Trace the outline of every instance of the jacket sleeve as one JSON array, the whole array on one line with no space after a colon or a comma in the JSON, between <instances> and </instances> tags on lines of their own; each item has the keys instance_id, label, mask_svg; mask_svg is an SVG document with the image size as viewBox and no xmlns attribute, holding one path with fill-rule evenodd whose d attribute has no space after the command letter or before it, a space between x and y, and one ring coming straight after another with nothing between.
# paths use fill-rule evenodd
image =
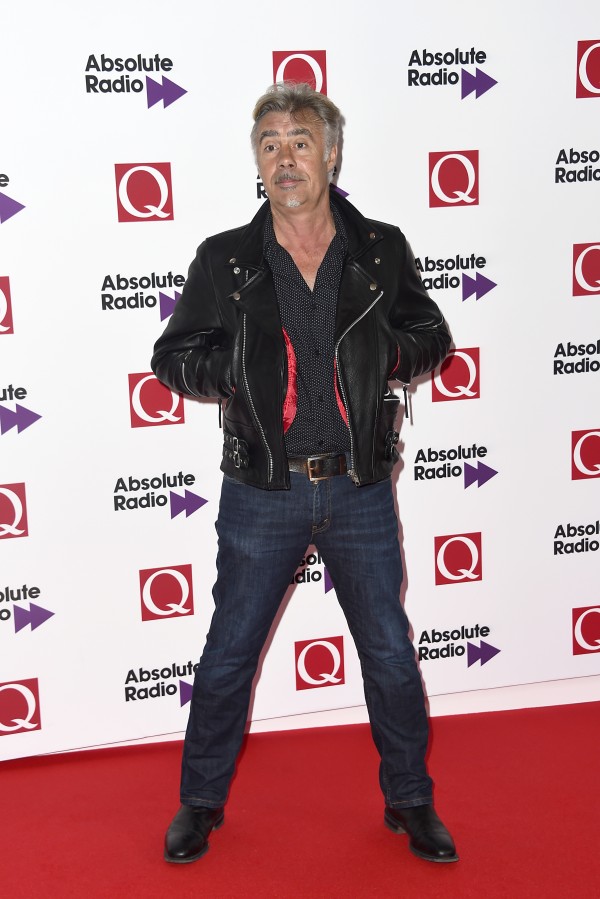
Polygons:
<instances>
[{"instance_id":1,"label":"jacket sleeve","mask_svg":"<svg viewBox=\"0 0 600 899\"><path fill-rule=\"evenodd\" d=\"M188 277L170 320L164 332L155 344L151 367L157 378L172 390L195 396L224 398L231 395L231 336L224 327L210 264L208 246L206 240L198 249L196 256L189 269Z\"/></svg>"},{"instance_id":2,"label":"jacket sleeve","mask_svg":"<svg viewBox=\"0 0 600 899\"><path fill-rule=\"evenodd\" d=\"M400 278L398 292L390 311L390 323L398 344L399 352L399 362L391 377L407 384L414 378L437 367L447 355L452 340L442 313L436 304L429 296L423 285L413 254L404 236L401 234L400 261Z\"/></svg>"}]
</instances>

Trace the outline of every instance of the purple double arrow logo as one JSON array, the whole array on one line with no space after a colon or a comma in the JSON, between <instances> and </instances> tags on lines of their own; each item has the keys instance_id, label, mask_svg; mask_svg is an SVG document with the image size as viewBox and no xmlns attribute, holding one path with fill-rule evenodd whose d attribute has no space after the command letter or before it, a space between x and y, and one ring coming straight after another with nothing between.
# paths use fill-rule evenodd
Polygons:
<instances>
[{"instance_id":1,"label":"purple double arrow logo","mask_svg":"<svg viewBox=\"0 0 600 899\"><path fill-rule=\"evenodd\" d=\"M175 291L174 298L173 298L161 291L159 293L159 298L160 320L162 321L171 316L177 302L181 296L180 292Z\"/></svg>"},{"instance_id":2,"label":"purple double arrow logo","mask_svg":"<svg viewBox=\"0 0 600 899\"><path fill-rule=\"evenodd\" d=\"M492 78L479 68L477 68L474 76L465 69L461 69L461 100L474 92L476 99L480 97L499 82Z\"/></svg>"},{"instance_id":3,"label":"purple double arrow logo","mask_svg":"<svg viewBox=\"0 0 600 899\"><path fill-rule=\"evenodd\" d=\"M190 491L184 490L184 497L171 491L170 494L170 511L172 519L184 512L187 518L207 503L207 500Z\"/></svg>"},{"instance_id":4,"label":"purple double arrow logo","mask_svg":"<svg viewBox=\"0 0 600 899\"><path fill-rule=\"evenodd\" d=\"M13 216L25 208L25 206L5 194L0 192L0 224L5 222Z\"/></svg>"},{"instance_id":5,"label":"purple double arrow logo","mask_svg":"<svg viewBox=\"0 0 600 899\"><path fill-rule=\"evenodd\" d=\"M478 488L499 473L479 460L475 466L465 462L464 469L464 488L466 489L474 483L477 483Z\"/></svg>"},{"instance_id":6,"label":"purple double arrow logo","mask_svg":"<svg viewBox=\"0 0 600 899\"><path fill-rule=\"evenodd\" d=\"M14 411L0 405L0 434L3 435L16 426L18 434L34 423L39 420L42 416L17 403L16 402Z\"/></svg>"},{"instance_id":7,"label":"purple double arrow logo","mask_svg":"<svg viewBox=\"0 0 600 899\"><path fill-rule=\"evenodd\" d=\"M462 300L464 301L474 294L476 300L478 300L498 285L484 276L478 271L474 279L465 273L463 273L462 290Z\"/></svg>"},{"instance_id":8,"label":"purple double arrow logo","mask_svg":"<svg viewBox=\"0 0 600 899\"><path fill-rule=\"evenodd\" d=\"M484 665L502 651L481 639L479 647L471 642L467 642L467 667L470 667L478 661L480 661L482 666Z\"/></svg>"},{"instance_id":9,"label":"purple double arrow logo","mask_svg":"<svg viewBox=\"0 0 600 899\"><path fill-rule=\"evenodd\" d=\"M55 613L31 602L29 609L18 606L14 606L14 617L15 633L17 633L29 625L31 625L31 630L33 631L52 617Z\"/></svg>"},{"instance_id":10,"label":"purple double arrow logo","mask_svg":"<svg viewBox=\"0 0 600 899\"><path fill-rule=\"evenodd\" d=\"M188 92L174 82L163 76L161 84L146 75L147 103L149 109L158 103L162 100L165 108L169 106Z\"/></svg>"}]
</instances>

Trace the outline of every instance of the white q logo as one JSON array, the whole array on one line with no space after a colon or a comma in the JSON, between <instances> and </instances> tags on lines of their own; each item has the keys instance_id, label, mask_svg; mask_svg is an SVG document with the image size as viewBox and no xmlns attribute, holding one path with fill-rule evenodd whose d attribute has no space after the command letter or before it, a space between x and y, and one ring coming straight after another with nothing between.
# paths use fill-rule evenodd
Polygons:
<instances>
[{"instance_id":1,"label":"white q logo","mask_svg":"<svg viewBox=\"0 0 600 899\"><path fill-rule=\"evenodd\" d=\"M155 572L148 578L144 585L142 593L142 600L147 609L153 614L159 616L171 616L177 614L183 615L188 614L191 610L185 607L190 594L189 584L183 573L175 569L166 568ZM154 602L152 595L152 585L157 576L166 575L172 576L179 585L181 592L181 600L177 603L168 603L165 609L159 608Z\"/></svg>"},{"instance_id":2,"label":"white q logo","mask_svg":"<svg viewBox=\"0 0 600 899\"><path fill-rule=\"evenodd\" d=\"M131 215L138 218L148 218L155 216L162 218L169 218L169 213L163 211L169 199L169 187L166 179L162 173L154 167L146 165L141 165L130 168L123 176L119 185L118 194L120 202L124 209ZM153 206L148 204L143 207L147 212L137 209L130 200L128 193L128 185L131 175L137 172L145 172L153 177L160 190L160 201L158 206Z\"/></svg>"},{"instance_id":3,"label":"white q logo","mask_svg":"<svg viewBox=\"0 0 600 899\"><path fill-rule=\"evenodd\" d=\"M595 43L590 46L583 54L580 61L578 72L581 83L585 89L591 93L600 94L600 86L594 85L590 80L587 71L587 66L590 55L596 49L600 48L600 43Z\"/></svg>"},{"instance_id":4,"label":"white q logo","mask_svg":"<svg viewBox=\"0 0 600 899\"><path fill-rule=\"evenodd\" d=\"M574 272L576 280L580 287L588 292L600 292L600 280L596 281L595 285L589 284L584 277L583 268L583 262L586 255L592 251L600 252L600 245L596 244L588 247L578 256L575 266Z\"/></svg>"},{"instance_id":5,"label":"white q logo","mask_svg":"<svg viewBox=\"0 0 600 899\"><path fill-rule=\"evenodd\" d=\"M0 487L0 494L6 497L11 505L13 510L13 519L12 524L0 521L0 538L7 535L16 536L20 536L25 533L25 529L18 529L17 524L22 520L23 514L23 506L19 497L17 494L5 487Z\"/></svg>"},{"instance_id":6,"label":"white q logo","mask_svg":"<svg viewBox=\"0 0 600 899\"><path fill-rule=\"evenodd\" d=\"M577 442L574 448L573 454L574 464L581 473L589 477L596 477L600 475L600 463L594 463L594 469L590 469L585 466L582 457L582 448L584 443L588 438L593 437L600 439L600 431L590 431L582 436Z\"/></svg>"},{"instance_id":7,"label":"white q logo","mask_svg":"<svg viewBox=\"0 0 600 899\"><path fill-rule=\"evenodd\" d=\"M472 161L462 154L454 153L449 153L439 159L432 170L431 179L432 190L441 201L448 204L455 204L460 202L471 203L475 202L477 198L470 196L476 184L476 172ZM467 174L468 183L465 191L453 190L453 197L448 196L444 191L439 180L441 167L447 161L453 159L461 163Z\"/></svg>"},{"instance_id":8,"label":"white q logo","mask_svg":"<svg viewBox=\"0 0 600 899\"><path fill-rule=\"evenodd\" d=\"M333 684L341 683L341 678L336 677L341 665L341 655L337 647L332 643L325 640L320 641L314 641L306 646L298 656L297 665L298 672L303 681L311 685L318 686L322 685L326 683ZM331 673L321 672L318 680L308 674L306 667L306 657L310 649L317 646L325 647L330 652L332 661L332 669Z\"/></svg>"},{"instance_id":9,"label":"white q logo","mask_svg":"<svg viewBox=\"0 0 600 899\"><path fill-rule=\"evenodd\" d=\"M320 66L314 58L304 53L295 53L286 57L280 64L276 72L275 81L280 82L285 81L285 70L287 65L291 60L298 59L302 60L307 63L313 72L315 83L315 90L320 93L323 85L323 74Z\"/></svg>"},{"instance_id":10,"label":"white q logo","mask_svg":"<svg viewBox=\"0 0 600 899\"><path fill-rule=\"evenodd\" d=\"M5 332L9 330L9 327L2 324L7 314L8 308L8 299L1 285L0 286L0 332Z\"/></svg>"},{"instance_id":11,"label":"white q logo","mask_svg":"<svg viewBox=\"0 0 600 899\"><path fill-rule=\"evenodd\" d=\"M445 579L453 581L472 580L479 580L479 575L475 572L479 559L479 553L478 548L474 541L465 536L456 536L448 539L441 545L438 551L436 560L438 569ZM462 568L458 569L457 573L452 573L448 568L445 561L445 555L447 548L453 543L461 543L465 545L469 551L471 556L471 564L469 568Z\"/></svg>"},{"instance_id":12,"label":"white q logo","mask_svg":"<svg viewBox=\"0 0 600 899\"><path fill-rule=\"evenodd\" d=\"M38 724L31 722L36 710L36 700L32 691L23 684L6 684L0 687L0 693L5 691L12 690L22 695L27 704L27 710L25 718L16 718L12 719L12 726L0 721L0 731L8 733L24 729L27 730L33 730L38 728Z\"/></svg>"},{"instance_id":13,"label":"white q logo","mask_svg":"<svg viewBox=\"0 0 600 899\"><path fill-rule=\"evenodd\" d=\"M591 644L586 641L583 635L583 623L585 618L589 615L596 614L600 615L600 607L589 609L582 613L575 624L574 635L577 642L580 647L588 651L595 652L600 651L600 639L595 640L595 644Z\"/></svg>"},{"instance_id":14,"label":"white q logo","mask_svg":"<svg viewBox=\"0 0 600 899\"><path fill-rule=\"evenodd\" d=\"M150 423L157 423L167 421L174 422L178 422L183 419L174 415L176 409L179 403L179 395L171 391L172 403L170 410L157 410L157 416L152 416L144 409L141 399L141 392L143 385L149 381L158 380L152 375L147 375L138 382L134 388L131 395L131 405L138 417Z\"/></svg>"},{"instance_id":15,"label":"white q logo","mask_svg":"<svg viewBox=\"0 0 600 899\"><path fill-rule=\"evenodd\" d=\"M465 385L457 385L454 390L449 389L444 383L441 370L435 377L435 382L439 392L448 397L453 398L461 396L466 397L477 397L477 392L472 389L477 377L477 369L475 361L469 354L459 350L455 350L451 356L458 357L464 361L467 367L468 375L468 383Z\"/></svg>"}]
</instances>

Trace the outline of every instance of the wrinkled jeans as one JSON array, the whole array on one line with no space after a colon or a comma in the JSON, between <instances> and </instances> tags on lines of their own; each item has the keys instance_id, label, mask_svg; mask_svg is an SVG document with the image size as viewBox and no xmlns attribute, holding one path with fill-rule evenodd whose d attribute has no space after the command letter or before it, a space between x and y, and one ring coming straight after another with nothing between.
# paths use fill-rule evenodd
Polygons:
<instances>
[{"instance_id":1,"label":"wrinkled jeans","mask_svg":"<svg viewBox=\"0 0 600 899\"><path fill-rule=\"evenodd\" d=\"M224 477L216 529L218 535L217 580L213 590L215 609L205 647L195 677L182 764L181 801L184 805L214 807L224 806L244 733L253 681L261 652L282 599L309 544L315 544L327 568L358 651L373 738L381 758L379 778L386 805L399 808L432 803L432 782L426 771L425 758L428 739L428 724L421 681L408 633L408 621L399 600L402 571L391 479L358 488L344 475L313 483L304 475L291 472L291 490L264 491Z\"/></svg>"}]
</instances>

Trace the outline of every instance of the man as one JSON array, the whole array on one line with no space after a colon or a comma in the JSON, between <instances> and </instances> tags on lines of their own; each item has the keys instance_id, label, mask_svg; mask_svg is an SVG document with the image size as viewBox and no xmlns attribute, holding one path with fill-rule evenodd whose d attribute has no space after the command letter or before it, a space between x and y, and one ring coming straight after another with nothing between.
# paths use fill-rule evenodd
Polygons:
<instances>
[{"instance_id":1,"label":"man","mask_svg":"<svg viewBox=\"0 0 600 899\"><path fill-rule=\"evenodd\" d=\"M387 385L390 378L405 383L440 364L451 342L443 317L424 289L405 239L397 227L368 220L329 186L336 163L340 113L334 103L305 84L277 84L258 100L254 111L253 150L268 199L249 225L208 238L199 248L174 314L155 348L151 366L159 379L173 390L194 396L215 397L224 405L223 481L217 527L219 541L214 616L196 675L183 756L180 809L166 834L165 859L176 863L193 862L207 851L209 833L223 823L223 810L246 722L251 689L260 653L282 599L308 544L314 543L325 562L359 653L373 738L381 756L380 781L385 800L385 824L397 833L408 832L412 852L432 862L450 862L458 859L452 839L432 807L432 783L425 766L428 729L422 687L399 596L402 576L391 476L397 455L394 422L399 400Z\"/></svg>"}]
</instances>

